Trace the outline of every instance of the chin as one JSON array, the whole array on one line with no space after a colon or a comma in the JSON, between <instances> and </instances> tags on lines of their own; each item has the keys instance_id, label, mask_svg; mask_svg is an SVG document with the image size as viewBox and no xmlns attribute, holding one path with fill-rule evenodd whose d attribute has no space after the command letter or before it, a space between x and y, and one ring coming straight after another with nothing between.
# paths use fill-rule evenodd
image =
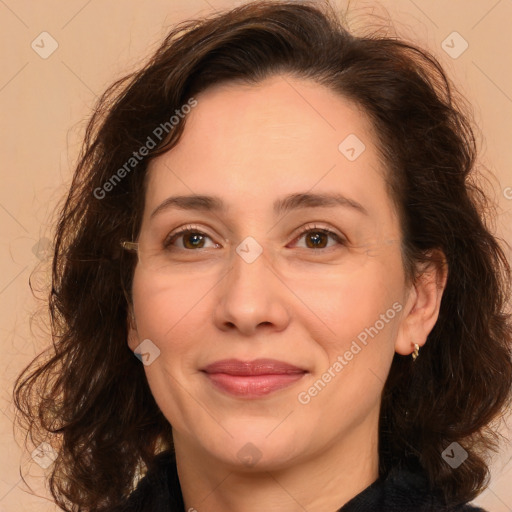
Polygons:
<instances>
[{"instance_id":1,"label":"chin","mask_svg":"<svg viewBox=\"0 0 512 512\"><path fill-rule=\"evenodd\" d=\"M285 431L270 433L272 429L258 432L250 429L241 430L237 432L230 431L233 437L229 437L229 441L224 435L222 439L215 441L212 446L211 439L204 448L214 457L223 461L228 466L232 466L231 470L264 471L277 470L287 467L297 458L301 448L292 440L293 436L287 436Z\"/></svg>"}]
</instances>

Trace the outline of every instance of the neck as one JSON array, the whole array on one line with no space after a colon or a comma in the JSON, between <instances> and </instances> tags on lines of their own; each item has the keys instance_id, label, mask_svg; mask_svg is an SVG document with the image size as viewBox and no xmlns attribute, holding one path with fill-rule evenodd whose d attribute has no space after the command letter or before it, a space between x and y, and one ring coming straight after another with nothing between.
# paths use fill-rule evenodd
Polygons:
<instances>
[{"instance_id":1,"label":"neck","mask_svg":"<svg viewBox=\"0 0 512 512\"><path fill-rule=\"evenodd\" d=\"M186 512L255 512L260 510L287 512L335 512L347 502L361 492L378 478L378 435L377 426L371 422L326 446L322 453L316 453L300 461L294 461L287 466L280 465L278 469L237 468L190 445L178 434L174 432L174 441L178 474Z\"/></svg>"}]
</instances>

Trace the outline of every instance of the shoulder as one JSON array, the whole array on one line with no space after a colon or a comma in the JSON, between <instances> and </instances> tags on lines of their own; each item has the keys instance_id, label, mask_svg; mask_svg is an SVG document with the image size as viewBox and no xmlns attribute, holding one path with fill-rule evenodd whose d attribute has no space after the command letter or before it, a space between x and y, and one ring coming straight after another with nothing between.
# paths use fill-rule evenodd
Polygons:
<instances>
[{"instance_id":1,"label":"shoulder","mask_svg":"<svg viewBox=\"0 0 512 512\"><path fill-rule=\"evenodd\" d=\"M483 509L468 503L446 503L442 497L440 491L430 487L426 474L420 466L418 466L412 470L404 469L398 470L388 477L385 485L387 497L391 496L392 501L396 499L400 502L407 503L409 499L410 508L404 508L404 512L421 512L488 512ZM394 510L393 507L388 510Z\"/></svg>"},{"instance_id":2,"label":"shoulder","mask_svg":"<svg viewBox=\"0 0 512 512\"><path fill-rule=\"evenodd\" d=\"M386 476L382 476L376 481L342 507L338 512L475 512L487 512L483 509L466 503L445 503L439 491L431 488L427 478L421 467L413 468L393 468Z\"/></svg>"}]
</instances>

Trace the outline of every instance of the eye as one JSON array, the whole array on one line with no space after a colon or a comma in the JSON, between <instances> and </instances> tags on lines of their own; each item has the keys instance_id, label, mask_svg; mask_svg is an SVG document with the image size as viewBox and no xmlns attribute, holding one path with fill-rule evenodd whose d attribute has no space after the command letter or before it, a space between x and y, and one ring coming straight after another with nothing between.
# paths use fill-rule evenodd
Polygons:
<instances>
[{"instance_id":1,"label":"eye","mask_svg":"<svg viewBox=\"0 0 512 512\"><path fill-rule=\"evenodd\" d=\"M343 237L332 231L326 228L319 227L315 225L308 225L300 231L299 236L294 239L294 242L303 238L305 239L306 248L319 249L324 249L329 248L324 244L328 243L328 239L331 238L335 240L339 244L346 245L346 241Z\"/></svg>"},{"instance_id":2,"label":"eye","mask_svg":"<svg viewBox=\"0 0 512 512\"><path fill-rule=\"evenodd\" d=\"M181 245L176 248L188 250L209 248L205 246L205 241L208 239L212 240L210 236L194 226L186 226L185 228L170 234L165 240L163 244L165 249L170 249L174 244L177 239L182 239ZM220 247L220 244L214 243L212 247L216 248Z\"/></svg>"},{"instance_id":3,"label":"eye","mask_svg":"<svg viewBox=\"0 0 512 512\"><path fill-rule=\"evenodd\" d=\"M164 249L169 250L175 248L187 250L215 248L221 248L220 244L213 242L212 238L206 233L194 226L189 225L168 235L163 244ZM330 238L340 245L346 245L346 240L341 236L331 230L314 225L306 225L298 234L292 243L304 238L306 243L305 248L316 249L327 249L326 244ZM181 239L181 244L175 247L175 241ZM206 240L210 240L212 243L209 248L206 244Z\"/></svg>"}]
</instances>

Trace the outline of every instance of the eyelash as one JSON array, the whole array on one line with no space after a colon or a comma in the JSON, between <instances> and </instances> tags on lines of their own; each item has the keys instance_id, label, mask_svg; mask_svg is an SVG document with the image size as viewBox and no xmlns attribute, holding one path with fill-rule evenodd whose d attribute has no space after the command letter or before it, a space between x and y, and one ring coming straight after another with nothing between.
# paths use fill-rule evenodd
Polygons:
<instances>
[{"instance_id":1,"label":"eyelash","mask_svg":"<svg viewBox=\"0 0 512 512\"><path fill-rule=\"evenodd\" d=\"M345 238L330 229L313 224L309 224L300 229L302 230L294 236L293 242L298 240L308 233L313 232L321 232L331 237L341 245L346 245L347 242ZM174 241L182 236L190 233L194 233L205 236L213 240L211 236L204 232L199 227L192 225L187 225L178 231L172 233L167 236L163 244L164 249L169 249ZM333 248L326 247L328 248L313 249L316 251L325 251ZM194 252L194 249L181 249L187 251Z\"/></svg>"}]
</instances>

